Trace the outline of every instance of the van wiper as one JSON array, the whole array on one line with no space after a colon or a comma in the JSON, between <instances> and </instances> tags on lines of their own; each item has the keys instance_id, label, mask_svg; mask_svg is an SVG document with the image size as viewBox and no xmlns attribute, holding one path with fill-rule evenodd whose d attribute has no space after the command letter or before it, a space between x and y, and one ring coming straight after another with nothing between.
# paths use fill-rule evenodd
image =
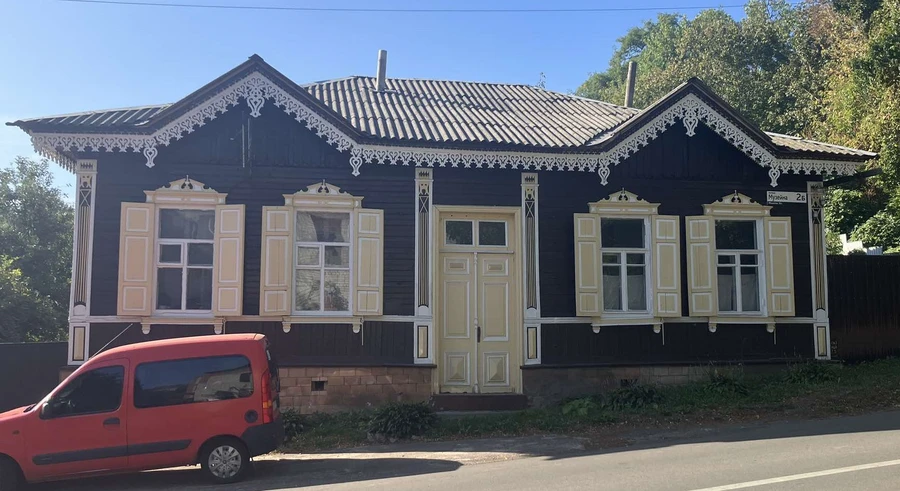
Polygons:
<instances>
[{"instance_id":1,"label":"van wiper","mask_svg":"<svg viewBox=\"0 0 900 491\"><path fill-rule=\"evenodd\" d=\"M24 412L28 412L32 410L36 405L37 404L31 404L25 408Z\"/></svg>"}]
</instances>

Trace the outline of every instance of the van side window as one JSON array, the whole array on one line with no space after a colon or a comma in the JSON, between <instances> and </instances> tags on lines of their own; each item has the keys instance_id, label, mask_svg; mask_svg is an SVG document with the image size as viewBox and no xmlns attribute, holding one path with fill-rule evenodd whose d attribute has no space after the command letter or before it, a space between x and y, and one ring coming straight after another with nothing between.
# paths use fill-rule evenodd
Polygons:
<instances>
[{"instance_id":1,"label":"van side window","mask_svg":"<svg viewBox=\"0 0 900 491\"><path fill-rule=\"evenodd\" d=\"M81 374L48 401L51 418L97 413L111 412L117 410L120 406L123 392L124 366L112 366L95 369Z\"/></svg>"},{"instance_id":2,"label":"van side window","mask_svg":"<svg viewBox=\"0 0 900 491\"><path fill-rule=\"evenodd\" d=\"M145 363L138 365L135 374L134 403L136 408L146 408L226 400L249 397L253 394L253 378L249 359L243 356L233 355Z\"/></svg>"}]
</instances>

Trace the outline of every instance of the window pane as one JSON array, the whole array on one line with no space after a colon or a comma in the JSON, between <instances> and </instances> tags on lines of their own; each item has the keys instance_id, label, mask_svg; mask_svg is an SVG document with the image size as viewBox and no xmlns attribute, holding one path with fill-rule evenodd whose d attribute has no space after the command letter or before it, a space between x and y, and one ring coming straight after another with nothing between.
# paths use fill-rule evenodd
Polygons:
<instances>
[{"instance_id":1,"label":"window pane","mask_svg":"<svg viewBox=\"0 0 900 491\"><path fill-rule=\"evenodd\" d=\"M330 267L342 267L349 268L349 246L325 246L325 266Z\"/></svg>"},{"instance_id":2,"label":"window pane","mask_svg":"<svg viewBox=\"0 0 900 491\"><path fill-rule=\"evenodd\" d=\"M213 266L213 243L193 243L188 245L188 265L205 266Z\"/></svg>"},{"instance_id":3,"label":"window pane","mask_svg":"<svg viewBox=\"0 0 900 491\"><path fill-rule=\"evenodd\" d=\"M349 311L349 306L350 275L348 271L330 271L325 271L324 296L324 311Z\"/></svg>"},{"instance_id":4,"label":"window pane","mask_svg":"<svg viewBox=\"0 0 900 491\"><path fill-rule=\"evenodd\" d=\"M80 375L65 387L49 401L53 417L67 416L83 414L109 412L114 411L120 407L122 398L124 375L124 366L113 366L95 369Z\"/></svg>"},{"instance_id":5,"label":"window pane","mask_svg":"<svg viewBox=\"0 0 900 491\"><path fill-rule=\"evenodd\" d=\"M157 276L157 309L164 310L181 310L182 306L182 269L178 268L159 268Z\"/></svg>"},{"instance_id":6,"label":"window pane","mask_svg":"<svg viewBox=\"0 0 900 491\"><path fill-rule=\"evenodd\" d=\"M602 264L620 264L620 254L616 253L606 253L602 254Z\"/></svg>"},{"instance_id":7,"label":"window pane","mask_svg":"<svg viewBox=\"0 0 900 491\"><path fill-rule=\"evenodd\" d=\"M301 311L320 311L320 287L321 279L319 270L301 270L296 271L295 290L295 298L296 310Z\"/></svg>"},{"instance_id":8,"label":"window pane","mask_svg":"<svg viewBox=\"0 0 900 491\"><path fill-rule=\"evenodd\" d=\"M603 292L604 310L622 310L621 285L622 287L621 274L621 270L619 266L604 266L602 269L603 285Z\"/></svg>"},{"instance_id":9,"label":"window pane","mask_svg":"<svg viewBox=\"0 0 900 491\"><path fill-rule=\"evenodd\" d=\"M645 268L642 266L627 266L627 284L628 310L646 310L646 289Z\"/></svg>"},{"instance_id":10,"label":"window pane","mask_svg":"<svg viewBox=\"0 0 900 491\"><path fill-rule=\"evenodd\" d=\"M601 235L602 247L609 248L644 248L644 220L640 219L619 219L603 218L601 221Z\"/></svg>"},{"instance_id":11,"label":"window pane","mask_svg":"<svg viewBox=\"0 0 900 491\"><path fill-rule=\"evenodd\" d=\"M176 360L139 364L135 371L134 405L139 408L145 408L234 399L250 397L253 393L253 378L249 360L243 356L227 356Z\"/></svg>"},{"instance_id":12,"label":"window pane","mask_svg":"<svg viewBox=\"0 0 900 491\"><path fill-rule=\"evenodd\" d=\"M349 229L350 215L345 213L317 212L298 212L296 219L296 240L300 242L349 242Z\"/></svg>"},{"instance_id":13,"label":"window pane","mask_svg":"<svg viewBox=\"0 0 900 491\"><path fill-rule=\"evenodd\" d=\"M740 258L741 258L741 265L758 265L758 259L757 255L753 254L742 254Z\"/></svg>"},{"instance_id":14,"label":"window pane","mask_svg":"<svg viewBox=\"0 0 900 491\"><path fill-rule=\"evenodd\" d=\"M212 269L188 268L186 310L211 310L212 288Z\"/></svg>"},{"instance_id":15,"label":"window pane","mask_svg":"<svg viewBox=\"0 0 900 491\"><path fill-rule=\"evenodd\" d=\"M168 263L181 264L181 244L161 244L160 246L159 263Z\"/></svg>"},{"instance_id":16,"label":"window pane","mask_svg":"<svg viewBox=\"0 0 900 491\"><path fill-rule=\"evenodd\" d=\"M718 302L720 311L732 312L737 310L737 306L736 281L734 273L734 268L730 267L717 267L718 273L717 279L718 283Z\"/></svg>"},{"instance_id":17,"label":"window pane","mask_svg":"<svg viewBox=\"0 0 900 491\"><path fill-rule=\"evenodd\" d=\"M494 246L506 246L506 222L479 222L478 226L479 230L479 245Z\"/></svg>"},{"instance_id":18,"label":"window pane","mask_svg":"<svg viewBox=\"0 0 900 491\"><path fill-rule=\"evenodd\" d=\"M752 250L757 248L756 237L756 221L736 221L716 220L716 248L722 250L733 250L737 249Z\"/></svg>"},{"instance_id":19,"label":"window pane","mask_svg":"<svg viewBox=\"0 0 900 491\"><path fill-rule=\"evenodd\" d=\"M759 279L758 268L754 267L741 267L741 293L742 311L760 311L759 300Z\"/></svg>"},{"instance_id":20,"label":"window pane","mask_svg":"<svg viewBox=\"0 0 900 491\"><path fill-rule=\"evenodd\" d=\"M449 220L445 222L446 244L449 245L473 245L473 222L469 221L457 221Z\"/></svg>"},{"instance_id":21,"label":"window pane","mask_svg":"<svg viewBox=\"0 0 900 491\"><path fill-rule=\"evenodd\" d=\"M731 265L735 264L735 256L731 255L719 255L718 258L718 264L723 265Z\"/></svg>"},{"instance_id":22,"label":"window pane","mask_svg":"<svg viewBox=\"0 0 900 491\"><path fill-rule=\"evenodd\" d=\"M627 264L632 265L644 265L644 254L640 253L637 254L633 253L626 254L627 258Z\"/></svg>"},{"instance_id":23,"label":"window pane","mask_svg":"<svg viewBox=\"0 0 900 491\"><path fill-rule=\"evenodd\" d=\"M215 215L215 211L211 210L189 210L161 209L159 217L160 221L159 231L160 233L160 238L175 238L190 239L213 240L214 236Z\"/></svg>"},{"instance_id":24,"label":"window pane","mask_svg":"<svg viewBox=\"0 0 900 491\"><path fill-rule=\"evenodd\" d=\"M301 247L303 246L297 248L297 264L303 266L320 266L320 261L319 254L320 250L319 247Z\"/></svg>"}]
</instances>

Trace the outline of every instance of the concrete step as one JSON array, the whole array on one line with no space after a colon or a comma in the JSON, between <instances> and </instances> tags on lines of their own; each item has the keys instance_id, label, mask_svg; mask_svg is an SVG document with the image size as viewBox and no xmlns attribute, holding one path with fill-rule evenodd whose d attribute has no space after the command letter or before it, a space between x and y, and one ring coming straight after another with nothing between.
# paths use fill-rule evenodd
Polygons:
<instances>
[{"instance_id":1,"label":"concrete step","mask_svg":"<svg viewBox=\"0 0 900 491\"><path fill-rule=\"evenodd\" d=\"M436 394L432 396L432 402L435 410L440 412L447 411L512 411L526 409L528 405L526 396L521 394Z\"/></svg>"}]
</instances>

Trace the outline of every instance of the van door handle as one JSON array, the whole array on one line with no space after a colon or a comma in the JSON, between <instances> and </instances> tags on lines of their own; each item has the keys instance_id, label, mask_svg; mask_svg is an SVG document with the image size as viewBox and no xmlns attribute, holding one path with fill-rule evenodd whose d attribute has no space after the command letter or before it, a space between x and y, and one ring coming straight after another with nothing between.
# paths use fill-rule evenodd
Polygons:
<instances>
[{"instance_id":1,"label":"van door handle","mask_svg":"<svg viewBox=\"0 0 900 491\"><path fill-rule=\"evenodd\" d=\"M114 418L109 418L103 421L103 425L106 426L111 426L115 425L116 426L120 425L120 419L117 417L112 417Z\"/></svg>"}]
</instances>

